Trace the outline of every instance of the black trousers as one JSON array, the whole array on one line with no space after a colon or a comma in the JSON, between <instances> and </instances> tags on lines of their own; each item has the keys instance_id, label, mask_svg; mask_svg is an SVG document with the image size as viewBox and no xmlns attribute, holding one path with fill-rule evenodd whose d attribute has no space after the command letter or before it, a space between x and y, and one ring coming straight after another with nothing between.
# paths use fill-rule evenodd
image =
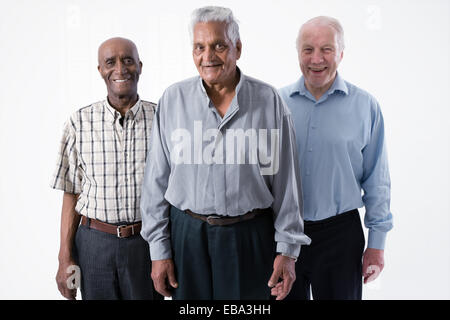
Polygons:
<instances>
[{"instance_id":1,"label":"black trousers","mask_svg":"<svg viewBox=\"0 0 450 320\"><path fill-rule=\"evenodd\" d=\"M302 247L300 255L296 264L296 280L290 293L286 300L311 300L310 293L311 288L313 299L321 300L360 300L362 296L362 257L365 241L360 218L357 209L323 220L317 221L305 221L304 228L305 233L312 239L311 245Z\"/></svg>"},{"instance_id":2,"label":"black trousers","mask_svg":"<svg viewBox=\"0 0 450 320\"><path fill-rule=\"evenodd\" d=\"M171 238L176 275L179 286L173 292L173 300L238 300L247 299L268 300L270 296L270 290L267 285L273 269L273 262L275 250L273 217L271 211L261 214L250 220L241 222L226 226L213 226L201 220L192 217L172 206L170 215L171 227Z\"/></svg>"},{"instance_id":3,"label":"black trousers","mask_svg":"<svg viewBox=\"0 0 450 320\"><path fill-rule=\"evenodd\" d=\"M131 299L142 300L161 300L164 298L154 290L151 278L151 263L148 244L139 234L126 238L121 239L113 235L92 229L87 226L80 225L75 236L74 257L81 270L81 284L80 289L83 300L115 300L122 299L127 300Z\"/></svg>"}]
</instances>

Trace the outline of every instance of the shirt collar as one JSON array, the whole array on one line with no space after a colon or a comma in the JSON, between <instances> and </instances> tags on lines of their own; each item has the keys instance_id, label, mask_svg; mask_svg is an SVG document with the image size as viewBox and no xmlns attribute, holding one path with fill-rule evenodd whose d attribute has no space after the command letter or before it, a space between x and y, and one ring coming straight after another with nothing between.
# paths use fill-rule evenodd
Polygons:
<instances>
[{"instance_id":1,"label":"shirt collar","mask_svg":"<svg viewBox=\"0 0 450 320\"><path fill-rule=\"evenodd\" d=\"M245 76L244 75L240 69L240 68L236 66L236 69L239 75L239 81L235 89L235 95L236 97L239 91L242 86L242 84L244 81ZM201 90L209 100L202 78L199 76L198 75L199 83Z\"/></svg>"},{"instance_id":2,"label":"shirt collar","mask_svg":"<svg viewBox=\"0 0 450 320\"><path fill-rule=\"evenodd\" d=\"M336 77L332 85L327 92L328 95L330 95L337 91L340 92L345 93L343 94L348 95L348 88L344 80L337 71Z\"/></svg>"},{"instance_id":3,"label":"shirt collar","mask_svg":"<svg viewBox=\"0 0 450 320\"><path fill-rule=\"evenodd\" d=\"M239 74L239 81L235 89L236 95L237 96L242 86L242 84L244 81L245 76L244 75L240 69L236 66L238 74Z\"/></svg>"},{"instance_id":4,"label":"shirt collar","mask_svg":"<svg viewBox=\"0 0 450 320\"><path fill-rule=\"evenodd\" d=\"M136 103L127 111L126 115L130 116L136 120L139 118L142 113L141 102L141 101L138 95L138 99ZM107 98L106 98L104 102L106 109L110 112L106 112L107 115L113 123L122 116L121 115L115 108L111 106Z\"/></svg>"},{"instance_id":5,"label":"shirt collar","mask_svg":"<svg viewBox=\"0 0 450 320\"><path fill-rule=\"evenodd\" d=\"M337 71L337 73L336 77L331 87L327 90L326 95L330 95L334 93L335 92L342 92L346 95L348 95L348 88L344 80L340 75ZM298 94L306 96L307 94L311 95L311 94L308 90L305 85L305 81L304 76L301 76L301 77L298 81L293 84L288 95L293 96L294 94Z\"/></svg>"}]
</instances>

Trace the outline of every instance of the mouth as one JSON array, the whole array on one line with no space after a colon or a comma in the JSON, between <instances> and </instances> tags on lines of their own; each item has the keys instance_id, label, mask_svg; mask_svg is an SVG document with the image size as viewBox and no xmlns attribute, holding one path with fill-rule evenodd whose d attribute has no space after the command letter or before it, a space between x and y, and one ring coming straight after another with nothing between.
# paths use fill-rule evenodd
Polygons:
<instances>
[{"instance_id":1,"label":"mouth","mask_svg":"<svg viewBox=\"0 0 450 320\"><path fill-rule=\"evenodd\" d=\"M326 70L327 68L328 67L323 67L319 68L315 67L309 67L309 70L314 74L320 74Z\"/></svg>"},{"instance_id":2,"label":"mouth","mask_svg":"<svg viewBox=\"0 0 450 320\"><path fill-rule=\"evenodd\" d=\"M131 79L114 79L113 82L118 83L124 83L130 80Z\"/></svg>"},{"instance_id":3,"label":"mouth","mask_svg":"<svg viewBox=\"0 0 450 320\"><path fill-rule=\"evenodd\" d=\"M210 64L204 64L200 66L203 68L216 68L221 67L224 65L220 63L212 63Z\"/></svg>"}]
</instances>

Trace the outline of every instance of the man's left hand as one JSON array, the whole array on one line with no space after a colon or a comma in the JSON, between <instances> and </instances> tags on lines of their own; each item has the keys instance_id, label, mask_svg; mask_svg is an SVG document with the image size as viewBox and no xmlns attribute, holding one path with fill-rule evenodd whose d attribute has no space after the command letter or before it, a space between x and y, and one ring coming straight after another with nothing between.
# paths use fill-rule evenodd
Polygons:
<instances>
[{"instance_id":1,"label":"man's left hand","mask_svg":"<svg viewBox=\"0 0 450 320\"><path fill-rule=\"evenodd\" d=\"M370 266L374 266L380 274L384 267L384 250L377 249L371 248L367 248L363 256L363 264L362 268L364 281L364 284L366 284L368 279L375 270L371 272L367 272L368 267Z\"/></svg>"},{"instance_id":2,"label":"man's left hand","mask_svg":"<svg viewBox=\"0 0 450 320\"><path fill-rule=\"evenodd\" d=\"M291 258L280 254L275 257L273 268L274 270L268 283L268 285L271 289L271 295L276 296L276 300L283 300L289 293L296 278L295 269L295 261ZM282 280L278 282L281 277Z\"/></svg>"}]
</instances>

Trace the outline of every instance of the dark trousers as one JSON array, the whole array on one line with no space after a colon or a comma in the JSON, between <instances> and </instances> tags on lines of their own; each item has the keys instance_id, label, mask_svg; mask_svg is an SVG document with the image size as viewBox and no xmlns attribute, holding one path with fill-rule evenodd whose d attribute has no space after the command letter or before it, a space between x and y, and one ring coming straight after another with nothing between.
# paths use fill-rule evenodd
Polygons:
<instances>
[{"instance_id":1,"label":"dark trousers","mask_svg":"<svg viewBox=\"0 0 450 320\"><path fill-rule=\"evenodd\" d=\"M154 292L151 276L151 263L148 244L139 234L126 238L121 239L113 235L92 229L86 226L80 225L76 234L74 252L75 259L81 270L81 284L80 289L83 300L115 300L119 299L156 300L161 300L164 298L155 291Z\"/></svg>"},{"instance_id":2,"label":"dark trousers","mask_svg":"<svg viewBox=\"0 0 450 320\"><path fill-rule=\"evenodd\" d=\"M267 285L272 272L275 248L273 218L271 212L261 214L250 220L241 222L226 226L213 226L201 220L192 217L176 208L172 207L170 215L171 227L171 239L176 275L179 287L173 291L173 300L221 300L225 299L236 300L249 299L266 300L270 298L270 290Z\"/></svg>"},{"instance_id":3,"label":"dark trousers","mask_svg":"<svg viewBox=\"0 0 450 320\"><path fill-rule=\"evenodd\" d=\"M311 246L302 246L300 255L296 264L296 280L290 293L286 300L310 300L310 288L314 300L360 300L362 296L362 257L365 241L360 218L357 209L323 220L317 221L305 221L304 228L305 234L312 238Z\"/></svg>"}]
</instances>

